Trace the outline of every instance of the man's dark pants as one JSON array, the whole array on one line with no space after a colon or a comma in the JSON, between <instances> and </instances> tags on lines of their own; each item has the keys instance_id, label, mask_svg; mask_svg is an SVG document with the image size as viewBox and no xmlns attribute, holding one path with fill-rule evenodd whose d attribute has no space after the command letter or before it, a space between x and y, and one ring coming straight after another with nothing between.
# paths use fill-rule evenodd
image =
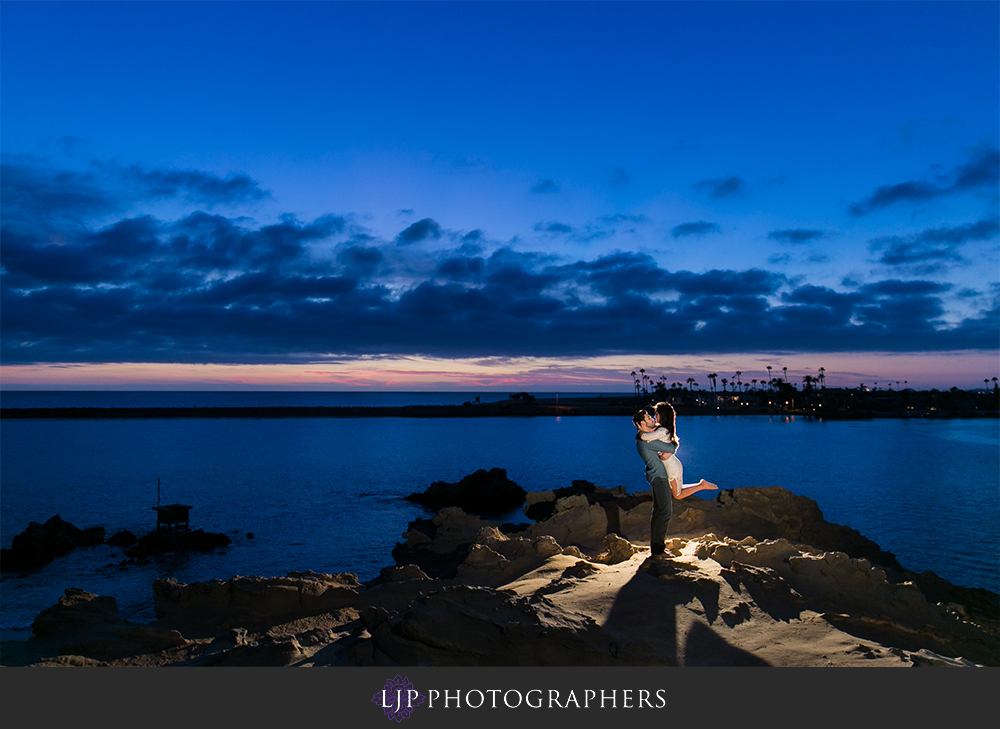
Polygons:
<instances>
[{"instance_id":1,"label":"man's dark pants","mask_svg":"<svg viewBox=\"0 0 1000 729\"><path fill-rule=\"evenodd\" d=\"M669 481L666 477L653 478L651 483L653 498L653 506L650 525L650 545L652 555L662 554L665 550L665 542L669 520L672 514L672 494Z\"/></svg>"}]
</instances>

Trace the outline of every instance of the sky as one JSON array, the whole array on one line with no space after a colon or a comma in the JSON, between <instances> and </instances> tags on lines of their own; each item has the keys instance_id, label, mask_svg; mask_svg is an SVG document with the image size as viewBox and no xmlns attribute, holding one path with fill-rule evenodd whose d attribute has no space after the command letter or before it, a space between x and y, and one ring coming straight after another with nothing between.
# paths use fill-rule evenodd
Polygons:
<instances>
[{"instance_id":1,"label":"sky","mask_svg":"<svg viewBox=\"0 0 1000 729\"><path fill-rule=\"evenodd\" d=\"M1000 374L1000 6L993 2L16 2L0 1L0 388L33 388L629 391L635 369L708 388L707 373L765 381L770 367L796 383L824 367L827 386L906 382L912 387L973 388Z\"/></svg>"}]
</instances>

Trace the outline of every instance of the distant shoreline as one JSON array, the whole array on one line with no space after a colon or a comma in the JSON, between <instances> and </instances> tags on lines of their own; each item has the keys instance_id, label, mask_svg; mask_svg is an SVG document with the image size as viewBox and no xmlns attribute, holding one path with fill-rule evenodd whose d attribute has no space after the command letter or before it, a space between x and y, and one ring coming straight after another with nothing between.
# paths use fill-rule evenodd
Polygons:
<instances>
[{"instance_id":1,"label":"distant shoreline","mask_svg":"<svg viewBox=\"0 0 1000 729\"><path fill-rule=\"evenodd\" d=\"M217 406L195 407L63 407L41 408L0 408L0 419L151 419L182 418L374 418L379 417L432 418L602 416L629 417L648 402L629 396L539 399L531 402L513 400L455 405L354 406ZM925 418L958 418L963 419L998 418L998 413L991 411L955 412L941 411L872 411L828 412L756 407L726 408L688 407L676 405L677 414L688 416L766 415L807 417L828 420L866 420L876 418L916 419Z\"/></svg>"}]
</instances>

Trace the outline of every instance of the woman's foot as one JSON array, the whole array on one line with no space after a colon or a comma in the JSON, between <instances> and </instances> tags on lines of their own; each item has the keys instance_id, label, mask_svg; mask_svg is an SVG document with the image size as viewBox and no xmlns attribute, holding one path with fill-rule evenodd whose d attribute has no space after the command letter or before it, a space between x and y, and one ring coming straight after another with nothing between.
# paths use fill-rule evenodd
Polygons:
<instances>
[{"instance_id":1,"label":"woman's foot","mask_svg":"<svg viewBox=\"0 0 1000 729\"><path fill-rule=\"evenodd\" d=\"M718 486L703 479L696 484L684 486L677 498L686 498L693 494L703 490L718 490Z\"/></svg>"}]
</instances>

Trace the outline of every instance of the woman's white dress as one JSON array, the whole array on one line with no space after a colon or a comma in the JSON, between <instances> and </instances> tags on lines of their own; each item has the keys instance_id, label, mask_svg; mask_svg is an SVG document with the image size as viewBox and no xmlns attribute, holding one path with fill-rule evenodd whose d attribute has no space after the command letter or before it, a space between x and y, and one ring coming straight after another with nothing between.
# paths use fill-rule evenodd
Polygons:
<instances>
[{"instance_id":1,"label":"woman's white dress","mask_svg":"<svg viewBox=\"0 0 1000 729\"><path fill-rule=\"evenodd\" d=\"M664 462L665 467L668 479L671 483L672 488L675 496L679 494L680 490L686 485L683 482L683 466L676 454ZM671 440L668 432L665 428L661 427L651 432L641 434L642 440L661 440L669 442Z\"/></svg>"}]
</instances>

